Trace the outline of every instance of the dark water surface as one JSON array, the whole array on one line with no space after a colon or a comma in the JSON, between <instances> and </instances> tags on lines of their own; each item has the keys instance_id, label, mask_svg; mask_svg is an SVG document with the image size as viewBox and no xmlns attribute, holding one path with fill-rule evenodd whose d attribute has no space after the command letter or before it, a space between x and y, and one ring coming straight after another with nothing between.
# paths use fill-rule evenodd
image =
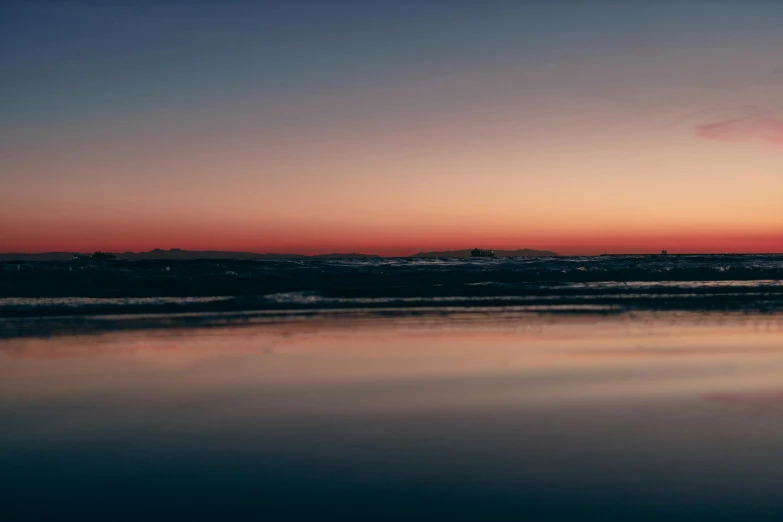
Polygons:
<instances>
[{"instance_id":1,"label":"dark water surface","mask_svg":"<svg viewBox=\"0 0 783 522\"><path fill-rule=\"evenodd\" d=\"M635 313L615 315L542 315L520 312L477 311L459 314L384 316L313 315L258 319L246 325L215 328L144 329L64 336L6 338L0 342L0 486L3 520L618 520L782 520L783 511L783 317L774 314L722 313Z\"/></svg>"},{"instance_id":2,"label":"dark water surface","mask_svg":"<svg viewBox=\"0 0 783 522\"><path fill-rule=\"evenodd\" d=\"M578 310L589 307L611 311L646 310L738 310L758 312L783 311L783 255L672 255L473 259L419 259L413 258L346 260L302 259L280 260L211 260L171 261L161 260L101 262L0 262L0 317L199 312L226 313L259 310L348 309L388 308L403 309L450 306L465 307L525 307L530 310Z\"/></svg>"}]
</instances>

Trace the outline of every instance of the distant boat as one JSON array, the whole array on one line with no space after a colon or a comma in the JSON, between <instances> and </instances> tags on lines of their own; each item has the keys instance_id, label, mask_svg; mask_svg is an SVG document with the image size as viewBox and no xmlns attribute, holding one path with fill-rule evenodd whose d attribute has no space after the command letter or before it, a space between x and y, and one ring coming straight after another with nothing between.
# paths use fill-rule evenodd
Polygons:
<instances>
[{"instance_id":1,"label":"distant boat","mask_svg":"<svg viewBox=\"0 0 783 522\"><path fill-rule=\"evenodd\" d=\"M116 255L99 251L95 251L90 257L91 260L96 261L111 261L116 260Z\"/></svg>"},{"instance_id":2,"label":"distant boat","mask_svg":"<svg viewBox=\"0 0 783 522\"><path fill-rule=\"evenodd\" d=\"M475 248L471 252L471 257L483 257L494 258L495 254L493 250L488 250Z\"/></svg>"},{"instance_id":3,"label":"distant boat","mask_svg":"<svg viewBox=\"0 0 783 522\"><path fill-rule=\"evenodd\" d=\"M668 255L668 251L665 249L664 248L661 252L661 255Z\"/></svg>"}]
</instances>

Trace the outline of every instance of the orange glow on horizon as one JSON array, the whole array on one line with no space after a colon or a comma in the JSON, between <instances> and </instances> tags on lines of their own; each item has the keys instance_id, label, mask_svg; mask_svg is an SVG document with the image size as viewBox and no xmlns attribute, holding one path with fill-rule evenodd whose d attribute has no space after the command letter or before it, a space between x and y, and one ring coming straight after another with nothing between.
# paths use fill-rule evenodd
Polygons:
<instances>
[{"instance_id":1,"label":"orange glow on horizon","mask_svg":"<svg viewBox=\"0 0 783 522\"><path fill-rule=\"evenodd\" d=\"M289 235L277 233L257 234L227 229L222 233L218 230L204 230L196 226L189 231L160 229L148 237L145 231L129 227L113 231L96 229L93 233L72 237L61 230L55 229L35 237L20 237L1 246L4 253L78 252L99 250L117 252L140 252L154 249L211 250L260 253L317 254L354 252L387 256L406 256L425 251L461 250L477 247L501 250L533 249L554 251L560 255L595 255L605 253L656 253L665 248L671 253L783 253L783 233L764 232L755 234L707 232L669 233L649 233L641 234L599 232L576 235L563 234L517 236L451 232L442 234L425 233L417 235L408 235L395 231L347 235L336 232L320 235L291 229Z\"/></svg>"}]
</instances>

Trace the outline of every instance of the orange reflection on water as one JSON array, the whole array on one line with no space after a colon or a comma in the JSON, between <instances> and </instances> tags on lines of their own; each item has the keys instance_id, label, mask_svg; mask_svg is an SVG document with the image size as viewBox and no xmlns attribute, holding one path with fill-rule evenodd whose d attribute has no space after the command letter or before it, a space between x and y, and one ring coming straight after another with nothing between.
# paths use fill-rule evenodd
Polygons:
<instances>
[{"instance_id":1,"label":"orange reflection on water","mask_svg":"<svg viewBox=\"0 0 783 522\"><path fill-rule=\"evenodd\" d=\"M533 401L581 401L590 397L616 401L624 397L704 393L725 390L783 387L783 339L780 319L760 317L649 316L616 318L595 316L563 317L526 315L509 317L476 315L457 318L340 319L281 322L238 327L140 331L41 339L7 340L0 343L0 381L6 400L111 390L146 395L173 393L199 393L219 387L253 390L287 387L391 386L397 388L383 402L400 406L462 404L485 401L523 404ZM448 393L438 391L409 395L408 390L424 383L437 383ZM480 389L455 383L482 382Z\"/></svg>"}]
</instances>

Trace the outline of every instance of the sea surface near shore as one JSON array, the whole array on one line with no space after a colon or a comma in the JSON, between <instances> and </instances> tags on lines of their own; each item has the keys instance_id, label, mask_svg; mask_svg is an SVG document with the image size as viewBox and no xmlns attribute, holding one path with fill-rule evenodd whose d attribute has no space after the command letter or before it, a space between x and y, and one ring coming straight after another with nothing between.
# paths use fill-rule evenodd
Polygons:
<instances>
[{"instance_id":1,"label":"sea surface near shore","mask_svg":"<svg viewBox=\"0 0 783 522\"><path fill-rule=\"evenodd\" d=\"M345 259L152 260L86 261L37 261L0 263L0 318L81 317L168 314L173 325L177 314L202 314L202 325L211 322L216 315L221 321L256 313L350 312L394 310L397 314L420 314L427 310L487 308L516 311L585 312L623 313L629 311L718 311L762 313L783 311L783 255L671 255L663 256L616 256L472 259L447 258ZM20 323L0 322L0 336L20 334ZM29 331L51 332L46 322L39 322ZM97 321L89 319L90 329Z\"/></svg>"},{"instance_id":2,"label":"sea surface near shore","mask_svg":"<svg viewBox=\"0 0 783 522\"><path fill-rule=\"evenodd\" d=\"M161 315L140 327L54 329L43 335L8 335L0 341L0 474L4 520L636 520L781 520L783 511L783 316L770 312L625 311L618 313L550 313L477 307L452 313L443 308L426 313L329 310L257 314L241 323L165 325ZM144 316L121 315L104 321L145 321Z\"/></svg>"}]
</instances>

